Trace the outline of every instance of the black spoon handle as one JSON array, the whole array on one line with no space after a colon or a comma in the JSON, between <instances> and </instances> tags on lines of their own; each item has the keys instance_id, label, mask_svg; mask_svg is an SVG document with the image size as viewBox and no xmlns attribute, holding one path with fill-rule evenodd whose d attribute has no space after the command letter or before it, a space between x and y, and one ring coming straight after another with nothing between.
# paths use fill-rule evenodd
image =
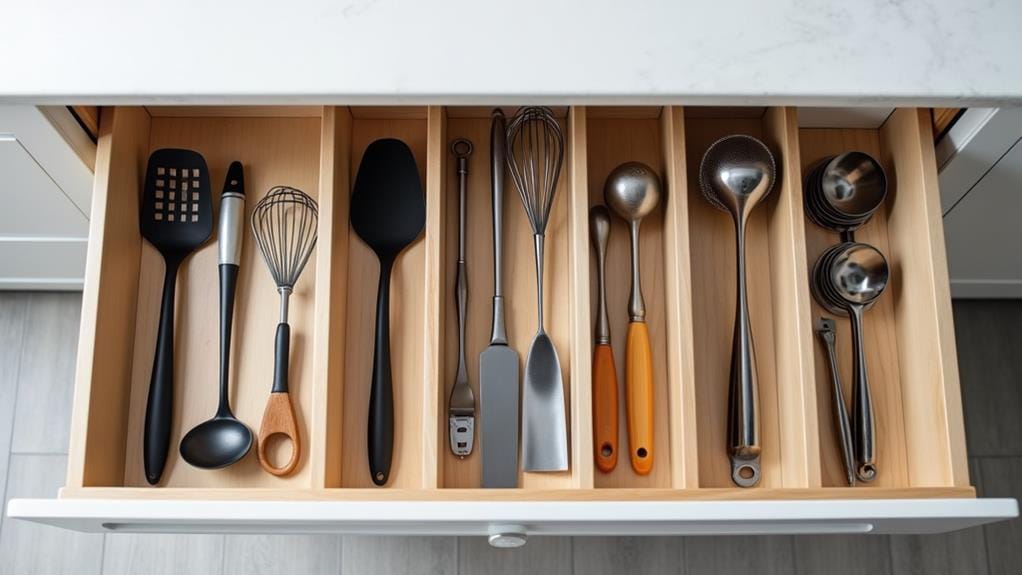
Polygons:
<instances>
[{"instance_id":1,"label":"black spoon handle","mask_svg":"<svg viewBox=\"0 0 1022 575\"><path fill-rule=\"evenodd\" d=\"M386 485L389 476L393 447L394 425L392 378L390 357L389 316L390 280L393 260L389 259L385 261L381 259L377 303L374 353L368 423L368 435L367 439L369 464L372 480L378 486Z\"/></svg>"},{"instance_id":2,"label":"black spoon handle","mask_svg":"<svg viewBox=\"0 0 1022 575\"><path fill-rule=\"evenodd\" d=\"M239 266L234 264L222 264L218 265L220 288L220 380L218 416L230 416L229 397L229 370L232 334L233 313Z\"/></svg>"},{"instance_id":3,"label":"black spoon handle","mask_svg":"<svg viewBox=\"0 0 1022 575\"><path fill-rule=\"evenodd\" d=\"M163 472L169 447L173 405L173 370L174 356L173 351L176 279L180 261L177 257L165 257L166 268L154 362L150 382L144 426L143 453L145 476L150 485L158 484Z\"/></svg>"},{"instance_id":4,"label":"black spoon handle","mask_svg":"<svg viewBox=\"0 0 1022 575\"><path fill-rule=\"evenodd\" d=\"M217 413L218 417L230 417L231 413L229 402L229 370L234 303L240 265L244 225L245 205L243 165L236 160L230 165L221 197L218 231L218 266L220 286L220 379L219 402Z\"/></svg>"},{"instance_id":5,"label":"black spoon handle","mask_svg":"<svg viewBox=\"0 0 1022 575\"><path fill-rule=\"evenodd\" d=\"M288 323L283 322L278 324L275 337L274 374L271 393L288 393L288 388L289 355L290 339L290 328Z\"/></svg>"}]
</instances>

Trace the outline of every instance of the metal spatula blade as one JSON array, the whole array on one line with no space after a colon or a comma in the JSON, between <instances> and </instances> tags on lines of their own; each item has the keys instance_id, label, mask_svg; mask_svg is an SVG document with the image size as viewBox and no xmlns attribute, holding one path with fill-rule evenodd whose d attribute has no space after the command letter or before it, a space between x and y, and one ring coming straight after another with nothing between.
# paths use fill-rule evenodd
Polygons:
<instances>
[{"instance_id":1,"label":"metal spatula blade","mask_svg":"<svg viewBox=\"0 0 1022 575\"><path fill-rule=\"evenodd\" d=\"M532 343L526 361L523 391L523 467L525 471L563 471L568 469L566 421L561 366L553 343L545 332L539 331Z\"/></svg>"},{"instance_id":2,"label":"metal spatula blade","mask_svg":"<svg viewBox=\"0 0 1022 575\"><path fill-rule=\"evenodd\" d=\"M480 354L480 403L481 419L484 432L481 436L482 470L482 487L487 488L517 488L518 469L519 383L519 357L517 352L507 345L492 343Z\"/></svg>"}]
</instances>

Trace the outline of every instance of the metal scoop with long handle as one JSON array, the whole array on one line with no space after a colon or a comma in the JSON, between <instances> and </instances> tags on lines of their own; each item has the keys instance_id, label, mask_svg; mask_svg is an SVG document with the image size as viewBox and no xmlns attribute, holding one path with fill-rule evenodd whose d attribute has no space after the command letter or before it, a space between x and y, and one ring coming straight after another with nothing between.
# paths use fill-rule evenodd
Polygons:
<instances>
[{"instance_id":1,"label":"metal scoop with long handle","mask_svg":"<svg viewBox=\"0 0 1022 575\"><path fill-rule=\"evenodd\" d=\"M564 138L560 127L550 110L544 107L523 107L508 125L507 148L508 166L533 230L536 263L538 328L526 359L522 409L523 465L524 471L559 471L568 470L567 428L561 367L555 347L544 327L543 302L543 274L545 231L552 206L564 153Z\"/></svg>"},{"instance_id":2,"label":"metal scoop with long handle","mask_svg":"<svg viewBox=\"0 0 1022 575\"><path fill-rule=\"evenodd\" d=\"M766 145L751 136L731 135L714 142L705 153L701 162L699 174L700 187L707 202L731 214L736 234L737 300L729 383L728 446L733 482L740 487L752 487L760 481L760 456L758 380L751 325L749 314L746 275L746 225L751 212L772 189L776 172L774 159Z\"/></svg>"},{"instance_id":3,"label":"metal scoop with long handle","mask_svg":"<svg viewBox=\"0 0 1022 575\"><path fill-rule=\"evenodd\" d=\"M652 212L659 204L661 188L659 179L650 166L637 162L626 162L613 170L606 180L604 194L605 200L610 207L629 224L631 256L631 288L628 307L629 319L626 354L626 401L628 421L630 460L634 471L642 476L650 473L654 462L654 377L652 361L652 352L640 279L639 231L641 220Z\"/></svg>"},{"instance_id":4,"label":"metal scoop with long handle","mask_svg":"<svg viewBox=\"0 0 1022 575\"><path fill-rule=\"evenodd\" d=\"M606 262L611 223L609 210L604 206L593 206L589 214L590 238L596 253L598 307L596 321L592 365L593 438L595 465L601 472L608 473L615 469L618 457L618 432L619 428L618 411L618 392L617 373L613 354L606 297Z\"/></svg>"}]
</instances>

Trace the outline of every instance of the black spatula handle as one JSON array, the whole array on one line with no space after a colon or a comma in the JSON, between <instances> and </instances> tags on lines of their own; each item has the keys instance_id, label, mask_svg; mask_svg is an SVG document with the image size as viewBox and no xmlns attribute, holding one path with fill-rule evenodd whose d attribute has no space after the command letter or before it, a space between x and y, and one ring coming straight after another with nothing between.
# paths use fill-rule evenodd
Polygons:
<instances>
[{"instance_id":1,"label":"black spatula handle","mask_svg":"<svg viewBox=\"0 0 1022 575\"><path fill-rule=\"evenodd\" d=\"M180 260L169 256L165 259L166 267L154 362L150 382L144 426L144 471L149 484L154 485L158 483L163 472L169 447L173 406L173 372L174 356L173 351L176 278Z\"/></svg>"},{"instance_id":2,"label":"black spatula handle","mask_svg":"<svg viewBox=\"0 0 1022 575\"><path fill-rule=\"evenodd\" d=\"M389 317L390 281L393 259L381 260L376 316L374 357L373 362L367 438L369 465L372 481L379 486L385 485L389 477L393 449L394 421L392 378L390 356Z\"/></svg>"}]
</instances>

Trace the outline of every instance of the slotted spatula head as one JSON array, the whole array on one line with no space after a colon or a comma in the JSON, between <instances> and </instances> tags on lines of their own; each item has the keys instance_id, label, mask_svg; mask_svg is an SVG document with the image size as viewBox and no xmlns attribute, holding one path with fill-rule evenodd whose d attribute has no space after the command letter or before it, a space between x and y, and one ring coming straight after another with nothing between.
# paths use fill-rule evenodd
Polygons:
<instances>
[{"instance_id":1,"label":"slotted spatula head","mask_svg":"<svg viewBox=\"0 0 1022 575\"><path fill-rule=\"evenodd\" d=\"M419 235L425 223L425 205L419 173L412 151L404 142L394 139L381 139L373 142L367 147L358 169L351 198L350 215L351 224L358 236L382 259L393 258Z\"/></svg>"},{"instance_id":2,"label":"slotted spatula head","mask_svg":"<svg viewBox=\"0 0 1022 575\"><path fill-rule=\"evenodd\" d=\"M204 158L197 152L191 150L167 148L154 151L149 157L144 186L140 204L140 231L144 238L165 255L172 254L183 257L204 243L210 237L213 227L213 213L209 172Z\"/></svg>"}]
</instances>

